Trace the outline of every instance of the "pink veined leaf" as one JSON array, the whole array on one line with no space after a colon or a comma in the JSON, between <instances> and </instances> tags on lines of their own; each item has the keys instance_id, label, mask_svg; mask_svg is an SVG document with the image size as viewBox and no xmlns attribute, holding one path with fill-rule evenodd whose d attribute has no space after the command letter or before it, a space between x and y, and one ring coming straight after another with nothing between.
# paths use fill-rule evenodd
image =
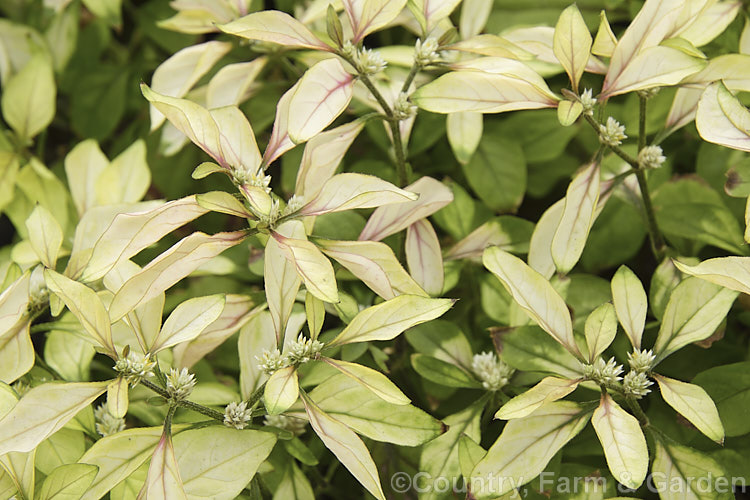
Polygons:
<instances>
[{"instance_id":1,"label":"pink veined leaf","mask_svg":"<svg viewBox=\"0 0 750 500\"><path fill-rule=\"evenodd\" d=\"M402 11L408 0L343 0L343 5L351 24L354 35L352 41L355 44L361 41L366 35L382 28L392 21Z\"/></svg>"},{"instance_id":2,"label":"pink veined leaf","mask_svg":"<svg viewBox=\"0 0 750 500\"><path fill-rule=\"evenodd\" d=\"M308 28L288 14L277 10L268 10L253 13L218 27L224 32L248 39L262 41L282 45L291 49L300 49L304 48L317 50L332 51L331 47L326 44L314 35Z\"/></svg>"},{"instance_id":3,"label":"pink veined leaf","mask_svg":"<svg viewBox=\"0 0 750 500\"><path fill-rule=\"evenodd\" d=\"M413 278L428 294L436 296L441 294L444 282L443 260L439 241L435 230L427 219L421 219L408 227L406 235L405 252L408 267Z\"/></svg>"},{"instance_id":4,"label":"pink veined leaf","mask_svg":"<svg viewBox=\"0 0 750 500\"><path fill-rule=\"evenodd\" d=\"M297 81L288 91L283 94L277 104L275 118L271 136L264 152L262 165L265 167L269 165L287 151L293 148L295 145L289 137L288 131L289 113L290 102L300 85L300 81Z\"/></svg>"}]
</instances>

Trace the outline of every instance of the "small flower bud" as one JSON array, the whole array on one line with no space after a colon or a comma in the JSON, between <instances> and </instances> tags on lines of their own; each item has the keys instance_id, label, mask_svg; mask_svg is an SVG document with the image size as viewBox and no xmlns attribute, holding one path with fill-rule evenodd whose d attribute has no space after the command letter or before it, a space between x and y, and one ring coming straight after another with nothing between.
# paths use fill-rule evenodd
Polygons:
<instances>
[{"instance_id":1,"label":"small flower bud","mask_svg":"<svg viewBox=\"0 0 750 500\"><path fill-rule=\"evenodd\" d=\"M171 400L178 401L186 399L192 391L196 383L194 375L188 372L187 368L182 368L179 372L175 368L171 368L169 374L166 375L166 388Z\"/></svg>"},{"instance_id":2,"label":"small flower bud","mask_svg":"<svg viewBox=\"0 0 750 500\"><path fill-rule=\"evenodd\" d=\"M309 339L300 333L297 340L289 345L285 356L287 364L288 365L305 363L313 359L317 359L324 345L324 344L316 340Z\"/></svg>"},{"instance_id":3,"label":"small flower bud","mask_svg":"<svg viewBox=\"0 0 750 500\"><path fill-rule=\"evenodd\" d=\"M226 406L224 416L224 424L225 426L241 430L252 420L252 411L247 408L247 403L243 401L238 403L233 402Z\"/></svg>"},{"instance_id":4,"label":"small flower bud","mask_svg":"<svg viewBox=\"0 0 750 500\"><path fill-rule=\"evenodd\" d=\"M650 99L657 95L662 87L652 87L654 88L645 89L637 91L637 94L641 97L645 99Z\"/></svg>"},{"instance_id":5,"label":"small flower bud","mask_svg":"<svg viewBox=\"0 0 750 500\"><path fill-rule=\"evenodd\" d=\"M119 358L114 366L114 370L122 374L133 388L143 379L154 375L153 370L157 361L151 361L150 354L143 355L130 351L125 358Z\"/></svg>"},{"instance_id":6,"label":"small flower bud","mask_svg":"<svg viewBox=\"0 0 750 500\"><path fill-rule=\"evenodd\" d=\"M648 387L652 385L653 381L649 380L646 374L642 372L630 371L625 376L623 382L623 388L627 394L631 395L639 399L651 392Z\"/></svg>"},{"instance_id":7,"label":"small flower bud","mask_svg":"<svg viewBox=\"0 0 750 500\"><path fill-rule=\"evenodd\" d=\"M124 419L113 416L109 411L105 403L100 405L94 410L95 424L96 431L103 437L121 432L125 427L125 423Z\"/></svg>"},{"instance_id":8,"label":"small flower bud","mask_svg":"<svg viewBox=\"0 0 750 500\"><path fill-rule=\"evenodd\" d=\"M660 146L655 146L654 145L645 147L638 152L638 163L641 168L655 169L660 167L666 159Z\"/></svg>"},{"instance_id":9,"label":"small flower bud","mask_svg":"<svg viewBox=\"0 0 750 500\"><path fill-rule=\"evenodd\" d=\"M622 365L617 364L614 357L610 358L606 363L601 357L598 357L593 364L583 364L583 371L586 378L593 380L599 384L607 386L613 385L622 380L621 373L624 371Z\"/></svg>"},{"instance_id":10,"label":"small flower bud","mask_svg":"<svg viewBox=\"0 0 750 500\"><path fill-rule=\"evenodd\" d=\"M474 355L472 362L472 369L477 377L482 381L483 387L488 390L493 391L499 390L506 385L515 370L497 358L495 354L491 352L484 352Z\"/></svg>"},{"instance_id":11,"label":"small flower bud","mask_svg":"<svg viewBox=\"0 0 750 500\"><path fill-rule=\"evenodd\" d=\"M580 96L579 100L583 107L583 112L591 117L593 114L593 109L597 103L597 99L593 97L592 89L585 89Z\"/></svg>"},{"instance_id":12,"label":"small flower bud","mask_svg":"<svg viewBox=\"0 0 750 500\"><path fill-rule=\"evenodd\" d=\"M283 217L284 216L291 214L298 211L303 207L305 203L303 195L298 195L294 194L288 201L287 204L282 213Z\"/></svg>"},{"instance_id":13,"label":"small flower bud","mask_svg":"<svg viewBox=\"0 0 750 500\"><path fill-rule=\"evenodd\" d=\"M635 350L631 353L628 353L628 361L631 369L637 372L647 372L651 370L655 357L652 350Z\"/></svg>"},{"instance_id":14,"label":"small flower bud","mask_svg":"<svg viewBox=\"0 0 750 500\"><path fill-rule=\"evenodd\" d=\"M617 146L621 144L623 140L627 138L625 131L625 127L612 117L608 117L606 125L600 125L600 142L609 146Z\"/></svg>"},{"instance_id":15,"label":"small flower bud","mask_svg":"<svg viewBox=\"0 0 750 500\"><path fill-rule=\"evenodd\" d=\"M408 96L405 92L400 92L398 98L394 104L393 111L395 118L399 120L403 120L407 119L416 114L417 107L409 101Z\"/></svg>"},{"instance_id":16,"label":"small flower bud","mask_svg":"<svg viewBox=\"0 0 750 500\"><path fill-rule=\"evenodd\" d=\"M286 360L277 348L272 351L265 350L260 357L256 356L256 359L259 361L258 368L267 374L270 375L276 371L287 366Z\"/></svg>"},{"instance_id":17,"label":"small flower bud","mask_svg":"<svg viewBox=\"0 0 750 500\"><path fill-rule=\"evenodd\" d=\"M414 58L416 63L421 66L426 66L439 60L439 55L437 51L439 47L437 40L433 37L429 37L423 41L419 39L416 41Z\"/></svg>"},{"instance_id":18,"label":"small flower bud","mask_svg":"<svg viewBox=\"0 0 750 500\"><path fill-rule=\"evenodd\" d=\"M265 415L264 425L271 426L286 430L292 433L297 437L305 432L306 422L305 420L285 415Z\"/></svg>"},{"instance_id":19,"label":"small flower bud","mask_svg":"<svg viewBox=\"0 0 750 500\"><path fill-rule=\"evenodd\" d=\"M355 60L357 69L361 74L370 75L376 74L384 70L387 64L382 58L380 53L371 49L363 49L359 51Z\"/></svg>"}]
</instances>

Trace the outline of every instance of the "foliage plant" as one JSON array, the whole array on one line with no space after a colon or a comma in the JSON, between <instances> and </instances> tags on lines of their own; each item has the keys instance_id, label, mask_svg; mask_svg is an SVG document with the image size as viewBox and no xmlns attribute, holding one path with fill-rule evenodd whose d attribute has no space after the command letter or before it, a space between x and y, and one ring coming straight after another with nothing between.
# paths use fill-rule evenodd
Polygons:
<instances>
[{"instance_id":1,"label":"foliage plant","mask_svg":"<svg viewBox=\"0 0 750 500\"><path fill-rule=\"evenodd\" d=\"M748 358L749 231L750 141L750 27L747 3L736 0L586 0L576 4L503 0L282 0L267 11L251 0L8 0L0 4L0 74L2 82L0 145L0 206L4 239L0 267L0 499L399 498L596 498L727 499L750 478L750 362Z\"/></svg>"}]
</instances>

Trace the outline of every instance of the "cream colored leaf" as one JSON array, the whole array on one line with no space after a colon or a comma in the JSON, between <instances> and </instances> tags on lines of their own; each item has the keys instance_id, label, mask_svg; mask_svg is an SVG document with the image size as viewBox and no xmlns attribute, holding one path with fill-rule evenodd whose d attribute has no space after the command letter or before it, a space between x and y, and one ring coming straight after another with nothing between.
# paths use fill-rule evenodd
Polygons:
<instances>
[{"instance_id":1,"label":"cream colored leaf","mask_svg":"<svg viewBox=\"0 0 750 500\"><path fill-rule=\"evenodd\" d=\"M223 66L209 81L206 94L206 104L209 109L225 106L236 106L245 100L251 92L252 85L268 61L268 57L262 56L256 58L249 62L236 63Z\"/></svg>"},{"instance_id":2,"label":"cream colored leaf","mask_svg":"<svg viewBox=\"0 0 750 500\"><path fill-rule=\"evenodd\" d=\"M191 88L225 55L231 50L232 44L227 42L209 41L179 50L159 65L154 72L151 82L151 87L155 92L167 96L180 98L186 95ZM163 123L165 118L153 104L150 107L151 131L156 130Z\"/></svg>"},{"instance_id":3,"label":"cream colored leaf","mask_svg":"<svg viewBox=\"0 0 750 500\"><path fill-rule=\"evenodd\" d=\"M343 173L331 177L321 188L317 196L304 206L299 213L303 215L315 215L361 208L372 208L390 204L417 200L418 195L399 188L394 185L375 176L353 173Z\"/></svg>"},{"instance_id":4,"label":"cream colored leaf","mask_svg":"<svg viewBox=\"0 0 750 500\"><path fill-rule=\"evenodd\" d=\"M390 340L412 326L437 318L449 310L455 302L450 299L439 299L410 295L400 295L394 298L367 308L358 313L342 332L333 340L326 345L330 346L345 344L355 342L364 342L378 340Z\"/></svg>"},{"instance_id":5,"label":"cream colored leaf","mask_svg":"<svg viewBox=\"0 0 750 500\"><path fill-rule=\"evenodd\" d=\"M34 367L36 357L35 350L30 334L31 319L27 318L19 321L9 329L0 334L0 381L8 384L12 383L30 371Z\"/></svg>"},{"instance_id":6,"label":"cream colored leaf","mask_svg":"<svg viewBox=\"0 0 750 500\"><path fill-rule=\"evenodd\" d=\"M346 109L352 97L353 77L344 68L341 62L335 58L330 58L319 62L308 69L300 80L296 90L289 103L289 113L296 118L289 121L287 130L290 140L296 144L309 140L328 126Z\"/></svg>"},{"instance_id":7,"label":"cream colored leaf","mask_svg":"<svg viewBox=\"0 0 750 500\"><path fill-rule=\"evenodd\" d=\"M410 399L392 382L384 374L365 366L354 363L324 357L322 360L357 382L367 388L383 400L396 405L405 405L410 403Z\"/></svg>"},{"instance_id":8,"label":"cream colored leaf","mask_svg":"<svg viewBox=\"0 0 750 500\"><path fill-rule=\"evenodd\" d=\"M421 219L407 228L405 247L405 254L409 271L420 287L430 295L436 296L441 294L444 284L444 274L442 253L437 235L433 227L427 219Z\"/></svg>"},{"instance_id":9,"label":"cream colored leaf","mask_svg":"<svg viewBox=\"0 0 750 500\"><path fill-rule=\"evenodd\" d=\"M324 302L319 299L312 294L307 292L305 296L305 310L308 329L310 333L311 339L316 340L322 329L323 324L325 320L325 311Z\"/></svg>"},{"instance_id":10,"label":"cream colored leaf","mask_svg":"<svg viewBox=\"0 0 750 500\"><path fill-rule=\"evenodd\" d=\"M0 419L0 456L10 452L28 452L61 428L84 408L105 392L109 381L84 383L46 383L30 389L13 408L10 412Z\"/></svg>"},{"instance_id":11,"label":"cream colored leaf","mask_svg":"<svg viewBox=\"0 0 750 500\"><path fill-rule=\"evenodd\" d=\"M25 224L27 228L31 245L40 260L46 267L54 269L63 240L63 234L62 229L57 221L49 211L41 205L37 205L27 219Z\"/></svg>"},{"instance_id":12,"label":"cream colored leaf","mask_svg":"<svg viewBox=\"0 0 750 500\"><path fill-rule=\"evenodd\" d=\"M264 392L264 404L267 412L271 415L277 415L289 409L297 400L299 395L298 377L295 365L277 370L271 375L265 385Z\"/></svg>"},{"instance_id":13,"label":"cream colored leaf","mask_svg":"<svg viewBox=\"0 0 750 500\"><path fill-rule=\"evenodd\" d=\"M338 302L338 294L336 281L333 268L330 262L314 244L304 239L288 238L277 232L273 232L272 235L286 259L295 266L297 272L304 282L308 290L323 301L333 303Z\"/></svg>"},{"instance_id":14,"label":"cream colored leaf","mask_svg":"<svg viewBox=\"0 0 750 500\"><path fill-rule=\"evenodd\" d=\"M673 102L666 120L665 127L670 133L688 124L695 118L698 102L704 90L703 88L696 88L682 87L677 89Z\"/></svg>"},{"instance_id":15,"label":"cream colored leaf","mask_svg":"<svg viewBox=\"0 0 750 500\"><path fill-rule=\"evenodd\" d=\"M558 120L562 126L567 127L574 124L583 111L583 105L578 101L562 100L558 106Z\"/></svg>"},{"instance_id":16,"label":"cream colored leaf","mask_svg":"<svg viewBox=\"0 0 750 500\"><path fill-rule=\"evenodd\" d=\"M731 256L705 260L694 266L691 266L675 260L673 260L676 267L685 274L691 275L721 286L746 294L750 294L750 258L746 257L741 257Z\"/></svg>"},{"instance_id":17,"label":"cream colored leaf","mask_svg":"<svg viewBox=\"0 0 750 500\"><path fill-rule=\"evenodd\" d=\"M377 468L368 450L360 438L348 427L324 412L308 397L302 392L302 398L311 426L327 448L332 451L337 458L368 491L380 500L386 500L380 482Z\"/></svg>"},{"instance_id":18,"label":"cream colored leaf","mask_svg":"<svg viewBox=\"0 0 750 500\"><path fill-rule=\"evenodd\" d=\"M51 292L58 296L75 316L93 340L111 356L116 354L112 338L110 324L110 317L101 300L94 290L51 269L47 269L44 273L46 283Z\"/></svg>"},{"instance_id":19,"label":"cream colored leaf","mask_svg":"<svg viewBox=\"0 0 750 500\"><path fill-rule=\"evenodd\" d=\"M720 80L728 89L733 91L737 90L750 91L750 70L747 65L750 65L750 55L746 54L724 54L711 59L703 70L687 77L681 83L686 86L679 90L690 90L694 92L698 91L698 96L693 104L693 112L705 87Z\"/></svg>"},{"instance_id":20,"label":"cream colored leaf","mask_svg":"<svg viewBox=\"0 0 750 500\"><path fill-rule=\"evenodd\" d=\"M91 256L80 273L69 270L66 274L73 277L80 276L80 280L86 282L94 281L102 277L118 264L130 258L159 240L167 234L190 221L208 212L196 202L195 195L180 199L144 211L118 214L111 222L91 250ZM74 252L86 252L84 248L79 249L74 244Z\"/></svg>"},{"instance_id":21,"label":"cream colored leaf","mask_svg":"<svg viewBox=\"0 0 750 500\"><path fill-rule=\"evenodd\" d=\"M208 111L217 124L219 132L219 139L222 155L226 164L239 170L244 173L254 174L257 170L261 163L261 157L252 128L245 115L235 106L225 106Z\"/></svg>"},{"instance_id":22,"label":"cream colored leaf","mask_svg":"<svg viewBox=\"0 0 750 500\"><path fill-rule=\"evenodd\" d=\"M290 89L285 92L279 100L276 106L276 112L271 136L263 155L263 163L264 169L284 153L294 147L295 143L290 139L288 131L290 110L290 103L300 84L298 80Z\"/></svg>"},{"instance_id":23,"label":"cream colored leaf","mask_svg":"<svg viewBox=\"0 0 750 500\"><path fill-rule=\"evenodd\" d=\"M208 261L225 250L242 242L247 234L243 231L227 233L218 233L212 236L197 232L181 240L153 260L138 273L125 282L116 294L109 308L109 313L113 322L118 320L141 304L156 296L172 286L183 278Z\"/></svg>"},{"instance_id":24,"label":"cream colored leaf","mask_svg":"<svg viewBox=\"0 0 750 500\"><path fill-rule=\"evenodd\" d=\"M591 49L592 54L604 57L611 57L617 44L617 39L611 28L606 15L606 11L602 10L600 13L600 22L598 30Z\"/></svg>"},{"instance_id":25,"label":"cream colored leaf","mask_svg":"<svg viewBox=\"0 0 750 500\"><path fill-rule=\"evenodd\" d=\"M709 455L689 447L676 444L668 444L663 440L656 440L654 460L652 466L652 476L655 480L653 485L660 491L662 500L734 500L735 497L730 479L721 465Z\"/></svg>"},{"instance_id":26,"label":"cream colored leaf","mask_svg":"<svg viewBox=\"0 0 750 500\"><path fill-rule=\"evenodd\" d=\"M587 343L589 363L593 363L595 359L599 356L610 346L616 335L617 331L617 318L615 308L611 303L607 302L593 310L585 321L585 335Z\"/></svg>"},{"instance_id":27,"label":"cream colored leaf","mask_svg":"<svg viewBox=\"0 0 750 500\"><path fill-rule=\"evenodd\" d=\"M565 203L565 199L563 198L548 208L542 215L536 225L532 234L529 247L528 262L530 267L548 279L552 277L555 271L555 266L550 249L564 210Z\"/></svg>"},{"instance_id":28,"label":"cream colored leaf","mask_svg":"<svg viewBox=\"0 0 750 500\"><path fill-rule=\"evenodd\" d=\"M199 205L207 210L233 215L238 217L249 218L254 217L252 213L235 197L224 191L213 191L196 195L196 200Z\"/></svg>"},{"instance_id":29,"label":"cream colored leaf","mask_svg":"<svg viewBox=\"0 0 750 500\"><path fill-rule=\"evenodd\" d=\"M637 489L643 482L648 471L649 457L646 442L638 420L620 407L607 393L603 393L601 399L599 407L593 412L592 423L602 445L609 468L616 480L631 489Z\"/></svg>"},{"instance_id":30,"label":"cream colored leaf","mask_svg":"<svg viewBox=\"0 0 750 500\"><path fill-rule=\"evenodd\" d=\"M451 50L493 57L498 57L522 60L530 60L534 57L530 53L505 38L492 34L477 34L454 43L449 46Z\"/></svg>"},{"instance_id":31,"label":"cream colored leaf","mask_svg":"<svg viewBox=\"0 0 750 500\"><path fill-rule=\"evenodd\" d=\"M96 205L106 205L124 203L133 203L141 200L146 193L151 184L151 176L149 167L146 160L146 146L144 140L139 139L115 158L103 169L96 180L95 186L96 200Z\"/></svg>"},{"instance_id":32,"label":"cream colored leaf","mask_svg":"<svg viewBox=\"0 0 750 500\"><path fill-rule=\"evenodd\" d=\"M707 7L702 10L698 16L684 28L678 31L674 36L676 35L690 42L696 47L704 46L713 40L722 33L730 25L737 15L742 5L740 1L721 1L717 2L707 2Z\"/></svg>"},{"instance_id":33,"label":"cream colored leaf","mask_svg":"<svg viewBox=\"0 0 750 500\"><path fill-rule=\"evenodd\" d=\"M358 43L368 34L379 30L395 19L405 6L408 0L343 0L343 5L351 24L353 35L352 43Z\"/></svg>"},{"instance_id":34,"label":"cream colored leaf","mask_svg":"<svg viewBox=\"0 0 750 500\"><path fill-rule=\"evenodd\" d=\"M699 133L704 140L727 147L744 151L750 151L750 112L727 89L723 83L717 82L708 86L699 100L695 121Z\"/></svg>"},{"instance_id":35,"label":"cream colored leaf","mask_svg":"<svg viewBox=\"0 0 750 500\"><path fill-rule=\"evenodd\" d=\"M718 411L712 399L702 387L659 375L654 373L654 378L659 385L663 399L673 408L694 425L698 430L717 443L723 444L725 433Z\"/></svg>"},{"instance_id":36,"label":"cream colored leaf","mask_svg":"<svg viewBox=\"0 0 750 500\"><path fill-rule=\"evenodd\" d=\"M187 496L184 490L170 435L164 434L154 450L149 468L147 477L139 498L151 500L187 500Z\"/></svg>"},{"instance_id":37,"label":"cream colored leaf","mask_svg":"<svg viewBox=\"0 0 750 500\"><path fill-rule=\"evenodd\" d=\"M129 398L129 392L128 394L129 385L128 380L121 376L119 376L110 382L107 387L107 408L110 414L117 418L124 418L128 410Z\"/></svg>"},{"instance_id":38,"label":"cream colored leaf","mask_svg":"<svg viewBox=\"0 0 750 500\"><path fill-rule=\"evenodd\" d=\"M493 418L507 420L525 417L544 405L559 400L574 391L580 382L580 380L576 380L564 379L556 377L546 377L536 385L502 405Z\"/></svg>"},{"instance_id":39,"label":"cream colored leaf","mask_svg":"<svg viewBox=\"0 0 750 500\"><path fill-rule=\"evenodd\" d=\"M223 32L244 38L277 44L294 49L305 48L318 50L331 51L330 47L320 40L301 23L286 13L275 10L265 10L267 11L256 12L240 18L229 23L218 26Z\"/></svg>"},{"instance_id":40,"label":"cream colored leaf","mask_svg":"<svg viewBox=\"0 0 750 500\"><path fill-rule=\"evenodd\" d=\"M521 229L525 225L532 226L526 222L512 216L500 216L486 222L474 230L448 250L445 254L445 260L469 259L481 261L482 254L487 247L498 246L505 250L512 252L527 252L529 244L528 237L529 231Z\"/></svg>"},{"instance_id":41,"label":"cream colored leaf","mask_svg":"<svg viewBox=\"0 0 750 500\"><path fill-rule=\"evenodd\" d=\"M644 329L648 306L646 293L640 280L628 267L623 265L617 271L611 281L611 288L614 306L619 320L634 349L641 349L641 339Z\"/></svg>"},{"instance_id":42,"label":"cream colored leaf","mask_svg":"<svg viewBox=\"0 0 750 500\"><path fill-rule=\"evenodd\" d=\"M478 35L482 31L486 24L493 7L493 0L463 0L462 7L460 16L459 31L462 39L466 39Z\"/></svg>"},{"instance_id":43,"label":"cream colored leaf","mask_svg":"<svg viewBox=\"0 0 750 500\"><path fill-rule=\"evenodd\" d=\"M378 208L372 213L360 235L359 240L379 241L408 227L415 222L431 215L441 208L453 201L453 194L450 188L430 177L423 177L410 185L404 188L405 191L419 195L418 199L408 202L395 204Z\"/></svg>"},{"instance_id":44,"label":"cream colored leaf","mask_svg":"<svg viewBox=\"0 0 750 500\"><path fill-rule=\"evenodd\" d=\"M461 2L461 0L411 0L409 3L409 8L417 16L421 24L424 19L424 32L429 33L441 21L450 15Z\"/></svg>"},{"instance_id":45,"label":"cream colored leaf","mask_svg":"<svg viewBox=\"0 0 750 500\"><path fill-rule=\"evenodd\" d=\"M283 345L285 331L301 282L301 277L296 271L294 263L287 259L279 243L273 238L269 238L264 253L264 283L266 299L276 335L277 345ZM306 238L304 226L301 221L288 221L278 226L276 231L284 236L298 240Z\"/></svg>"},{"instance_id":46,"label":"cream colored leaf","mask_svg":"<svg viewBox=\"0 0 750 500\"><path fill-rule=\"evenodd\" d=\"M511 294L518 305L548 333L559 342L570 352L579 359L583 359L574 338L571 318L567 306L562 298L545 278L527 265L520 259L496 247L490 247L485 250L483 257L484 266L494 274Z\"/></svg>"},{"instance_id":47,"label":"cream colored leaf","mask_svg":"<svg viewBox=\"0 0 750 500\"><path fill-rule=\"evenodd\" d=\"M574 267L583 252L588 235L596 216L600 190L599 165L596 161L579 172L570 184L566 192L565 203L560 221L552 239L551 255L559 273L566 274Z\"/></svg>"},{"instance_id":48,"label":"cream colored leaf","mask_svg":"<svg viewBox=\"0 0 750 500\"><path fill-rule=\"evenodd\" d=\"M379 295L387 300L401 294L426 295L424 291L404 269L389 246L379 242L361 241L346 241L324 240L315 240L324 253L338 262L347 269Z\"/></svg>"},{"instance_id":49,"label":"cream colored leaf","mask_svg":"<svg viewBox=\"0 0 750 500\"><path fill-rule=\"evenodd\" d=\"M471 112L459 112L447 114L446 123L447 136L452 149L456 158L460 163L464 164L468 163L478 146L483 132L483 117L481 113Z\"/></svg>"},{"instance_id":50,"label":"cream colored leaf","mask_svg":"<svg viewBox=\"0 0 750 500\"><path fill-rule=\"evenodd\" d=\"M258 361L255 357L261 355L265 351L273 351L278 346L274 332L274 325L269 312L263 312L252 318L240 331L238 341L240 376L240 386L242 397L246 399L266 381L268 377L258 366Z\"/></svg>"},{"instance_id":51,"label":"cream colored leaf","mask_svg":"<svg viewBox=\"0 0 750 500\"><path fill-rule=\"evenodd\" d=\"M96 204L96 187L97 181L102 172L109 166L109 161L99 147L98 143L92 139L88 139L77 144L65 157L64 166L73 200L79 215L81 215Z\"/></svg>"},{"instance_id":52,"label":"cream colored leaf","mask_svg":"<svg viewBox=\"0 0 750 500\"><path fill-rule=\"evenodd\" d=\"M166 320L160 332L148 350L152 353L156 353L166 348L194 339L199 335L212 323L219 318L224 308L226 298L222 293L208 296L191 298L183 302L175 308Z\"/></svg>"},{"instance_id":53,"label":"cream colored leaf","mask_svg":"<svg viewBox=\"0 0 750 500\"><path fill-rule=\"evenodd\" d=\"M592 45L592 39L585 22L577 6L573 4L565 9L561 14L556 25L553 41L553 48L555 55L562 65L569 77L574 91L578 92L578 84L588 62Z\"/></svg>"},{"instance_id":54,"label":"cream colored leaf","mask_svg":"<svg viewBox=\"0 0 750 500\"><path fill-rule=\"evenodd\" d=\"M13 327L26 314L29 301L30 283L30 279L31 273L27 271L8 286L0 295L0 338Z\"/></svg>"}]
</instances>

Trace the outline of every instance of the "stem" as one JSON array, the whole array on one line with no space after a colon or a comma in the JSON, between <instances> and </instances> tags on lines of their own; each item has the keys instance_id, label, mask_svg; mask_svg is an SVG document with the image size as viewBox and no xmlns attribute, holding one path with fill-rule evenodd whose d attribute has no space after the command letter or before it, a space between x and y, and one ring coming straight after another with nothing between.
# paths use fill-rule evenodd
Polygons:
<instances>
[{"instance_id":1,"label":"stem","mask_svg":"<svg viewBox=\"0 0 750 500\"><path fill-rule=\"evenodd\" d=\"M192 410L207 416L223 423L224 419L224 414L208 407L186 400L181 400L174 403L178 406ZM145 379L140 382L145 386L166 399L169 400L170 396L166 390L151 382Z\"/></svg>"},{"instance_id":2,"label":"stem","mask_svg":"<svg viewBox=\"0 0 750 500\"><path fill-rule=\"evenodd\" d=\"M164 426L164 434L171 437L171 432L172 420L177 407L175 404L170 405L165 419Z\"/></svg>"},{"instance_id":3,"label":"stem","mask_svg":"<svg viewBox=\"0 0 750 500\"><path fill-rule=\"evenodd\" d=\"M639 96L639 124L638 147L639 153L646 145L646 119L647 99L640 95Z\"/></svg>"},{"instance_id":4,"label":"stem","mask_svg":"<svg viewBox=\"0 0 750 500\"><path fill-rule=\"evenodd\" d=\"M265 381L261 386L256 389L247 400L247 407L252 408L256 405L264 393Z\"/></svg>"},{"instance_id":5,"label":"stem","mask_svg":"<svg viewBox=\"0 0 750 500\"><path fill-rule=\"evenodd\" d=\"M411 68L409 73L402 87L401 92L404 93L408 92L410 86L419 71L422 67L416 61Z\"/></svg>"},{"instance_id":6,"label":"stem","mask_svg":"<svg viewBox=\"0 0 750 500\"><path fill-rule=\"evenodd\" d=\"M640 406L637 400L632 396L626 396L626 401L628 405L638 419L642 427L649 427L649 420L647 416Z\"/></svg>"}]
</instances>

